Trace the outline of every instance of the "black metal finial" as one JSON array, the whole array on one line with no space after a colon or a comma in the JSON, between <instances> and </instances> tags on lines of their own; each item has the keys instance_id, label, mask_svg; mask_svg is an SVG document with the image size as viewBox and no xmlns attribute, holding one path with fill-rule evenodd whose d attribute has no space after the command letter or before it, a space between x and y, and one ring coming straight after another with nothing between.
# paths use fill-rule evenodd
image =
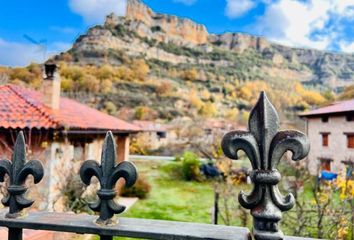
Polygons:
<instances>
[{"instance_id":1,"label":"black metal finial","mask_svg":"<svg viewBox=\"0 0 354 240\"><path fill-rule=\"evenodd\" d=\"M293 130L279 131L279 119L275 109L266 96L265 92L262 92L256 105L251 112L249 120L249 131L234 131L225 135L222 142L222 148L226 156L232 159L238 159L238 151L243 150L251 161L252 167L251 177L254 187L250 194L245 194L242 190L239 196L239 201L242 206L251 210L251 214L254 219L253 234L256 240L278 240L283 239L283 232L278 228L278 223L282 217L282 211L289 211L294 205L294 197L290 192L287 196L282 196L277 185L280 181L281 175L276 168L284 153L289 150L293 153L292 159L296 161L305 158L308 154L310 147L307 137L303 133Z\"/></svg>"},{"instance_id":2,"label":"black metal finial","mask_svg":"<svg viewBox=\"0 0 354 240\"><path fill-rule=\"evenodd\" d=\"M34 183L36 184L40 182L43 177L44 173L43 166L39 161L33 160L26 162L26 152L25 141L24 137L23 132L20 132L17 137L14 148L14 151L12 157L12 162L8 160L0 160L0 182L4 182L5 173L9 176L10 182L9 186L7 189L8 195L1 200L4 205L9 207L9 212L5 217L12 218L17 218L23 215L22 210L31 206L34 202L34 201L26 199L25 196L27 189L24 185L26 179L28 175L32 175L34 178Z\"/></svg>"},{"instance_id":3,"label":"black metal finial","mask_svg":"<svg viewBox=\"0 0 354 240\"><path fill-rule=\"evenodd\" d=\"M114 224L113 215L121 213L125 210L125 207L118 204L114 201L116 194L114 188L117 181L121 178L125 178L125 185L129 187L135 184L137 177L137 172L135 166L130 162L125 161L115 165L116 159L116 150L114 138L112 133L108 132L105 139L102 151L101 166L94 160L87 160L82 166L80 170L80 175L83 182L87 185L89 185L92 177L95 176L99 179L101 188L97 193L99 198L96 202L89 205L92 210L100 213L99 219L97 221L98 224L107 225Z\"/></svg>"}]
</instances>

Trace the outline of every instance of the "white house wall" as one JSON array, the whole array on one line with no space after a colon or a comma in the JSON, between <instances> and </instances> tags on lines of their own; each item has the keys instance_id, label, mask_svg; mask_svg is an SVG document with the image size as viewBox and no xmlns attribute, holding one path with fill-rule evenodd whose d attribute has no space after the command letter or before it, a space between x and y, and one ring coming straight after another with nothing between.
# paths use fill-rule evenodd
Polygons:
<instances>
[{"instance_id":1,"label":"white house wall","mask_svg":"<svg viewBox=\"0 0 354 240\"><path fill-rule=\"evenodd\" d=\"M312 118L308 119L307 124L307 133L310 140L311 145L311 149L308 158L308 168L311 174L314 175L318 174L319 164L320 164L318 158L322 157L331 158L334 160L331 163L331 171L339 173L346 167L340 162L349 158L354 158L354 149L349 149L347 146L347 136L343 133L354 132L354 121L347 121L345 116L333 116L328 118L328 122L322 122L320 118ZM322 137L321 133L329 133L328 147L322 146Z\"/></svg>"}]
</instances>

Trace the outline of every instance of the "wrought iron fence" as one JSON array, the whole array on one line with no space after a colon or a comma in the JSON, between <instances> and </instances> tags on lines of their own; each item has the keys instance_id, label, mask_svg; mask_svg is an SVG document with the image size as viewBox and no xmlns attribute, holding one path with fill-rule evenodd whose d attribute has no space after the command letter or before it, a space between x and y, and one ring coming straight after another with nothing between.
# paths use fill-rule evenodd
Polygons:
<instances>
[{"instance_id":1,"label":"wrought iron fence","mask_svg":"<svg viewBox=\"0 0 354 240\"><path fill-rule=\"evenodd\" d=\"M242 206L248 209L253 217L253 229L252 233L246 228L192 223L141 219L116 218L115 214L123 213L125 207L117 204L114 200L116 194L114 187L117 181L122 177L125 181L126 186L133 186L137 178L137 172L135 167L132 163L127 161L116 164L116 151L114 139L111 132L107 132L102 151L101 165L94 161L85 161L80 170L80 177L85 184L89 186L92 176L98 177L101 189L97 191L98 201L89 205L91 209L99 214L98 220L92 215L46 212L33 212L26 214L25 209L31 206L34 202L25 198L26 188L24 183L28 175L33 175L35 184L40 182L44 175L43 167L40 162L35 160L27 161L26 157L25 140L23 134L19 133L14 148L12 160L0 160L0 181L3 183L5 175L9 175L8 195L1 201L8 209L0 211L0 226L8 228L8 240L22 240L22 229L28 229L78 233L82 234L86 233L99 235L101 240L112 240L114 236L150 239L193 239L236 240L257 239L261 240L300 239L305 238L285 237L277 224L282 219L282 212L290 210L294 204L294 198L292 194L282 196L277 186L282 176L277 169L277 165L285 152L289 150L293 152L293 160L300 160L307 156L309 149L309 143L305 135L296 131L279 131L279 118L274 108L267 98L265 93L261 93L259 100L250 115L249 124L249 131L236 131L226 134L222 142L222 149L227 157L237 160L239 150L243 150L251 161L252 167L251 177L254 187L250 194L240 193L239 201Z\"/></svg>"}]
</instances>

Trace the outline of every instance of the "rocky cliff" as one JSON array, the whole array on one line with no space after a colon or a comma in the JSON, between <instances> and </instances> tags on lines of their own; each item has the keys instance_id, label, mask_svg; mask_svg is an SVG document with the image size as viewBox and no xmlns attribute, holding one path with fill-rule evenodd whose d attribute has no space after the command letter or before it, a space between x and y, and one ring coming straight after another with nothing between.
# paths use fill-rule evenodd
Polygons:
<instances>
[{"instance_id":1,"label":"rocky cliff","mask_svg":"<svg viewBox=\"0 0 354 240\"><path fill-rule=\"evenodd\" d=\"M208 39L208 33L204 25L194 23L194 22L188 19L182 18L175 16L163 14L155 13L147 6L138 0L128 0L126 16L126 20L130 20L135 22L139 22L144 23L137 26L136 32L142 36L148 36L152 35L152 32L161 32L164 34L156 34L162 37L158 40L174 40L178 42L180 41L185 43L202 44L207 43Z\"/></svg>"},{"instance_id":2,"label":"rocky cliff","mask_svg":"<svg viewBox=\"0 0 354 240\"><path fill-rule=\"evenodd\" d=\"M166 64L182 69L189 67L194 67L207 76L209 72L226 76L232 73L235 78L242 80L265 80L269 81L296 80L313 85L322 85L333 88L341 87L353 83L354 77L354 55L325 52L309 49L292 48L275 44L263 38L239 33L209 34L205 27L190 20L155 12L139 0L128 0L126 17L119 17L113 14L108 16L104 25L91 28L87 33L79 37L72 48L68 53L56 57L63 60L63 56L71 55L70 61L82 64L100 64L107 63L115 65L123 64L122 55L126 55L132 58L144 58L162 71Z\"/></svg>"}]
</instances>

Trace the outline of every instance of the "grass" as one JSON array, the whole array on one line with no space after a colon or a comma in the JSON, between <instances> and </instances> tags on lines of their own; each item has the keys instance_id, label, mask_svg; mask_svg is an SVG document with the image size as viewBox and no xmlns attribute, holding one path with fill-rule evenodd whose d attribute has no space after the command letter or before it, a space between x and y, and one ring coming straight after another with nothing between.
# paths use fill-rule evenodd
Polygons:
<instances>
[{"instance_id":1,"label":"grass","mask_svg":"<svg viewBox=\"0 0 354 240\"><path fill-rule=\"evenodd\" d=\"M211 223L211 210L213 206L213 185L209 182L188 182L176 179L172 179L171 176L164 171L164 168L167 163L161 164L162 163L153 162L148 164L145 160L144 162L135 162L138 168L140 173L145 175L152 186L152 189L148 198L143 200L139 200L132 208L123 215L125 217L168 220L190 222Z\"/></svg>"}]
</instances>

